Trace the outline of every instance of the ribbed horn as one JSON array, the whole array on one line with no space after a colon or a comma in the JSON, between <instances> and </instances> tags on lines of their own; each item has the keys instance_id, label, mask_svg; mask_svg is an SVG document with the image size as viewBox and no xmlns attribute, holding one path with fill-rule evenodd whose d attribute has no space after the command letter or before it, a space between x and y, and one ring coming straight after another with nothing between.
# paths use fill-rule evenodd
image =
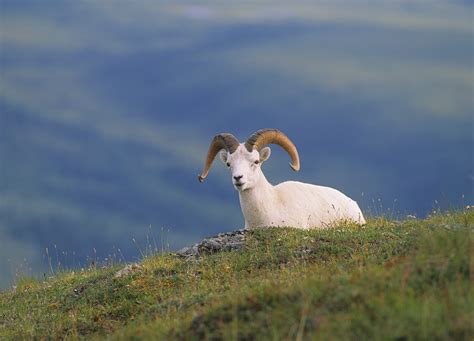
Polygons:
<instances>
[{"instance_id":1,"label":"ribbed horn","mask_svg":"<svg viewBox=\"0 0 474 341\"><path fill-rule=\"evenodd\" d=\"M202 183L208 174L213 161L214 161L215 157L220 150L225 149L230 153L236 152L235 151L239 145L239 141L230 133L222 133L215 136L212 141L209 148L204 169L201 175L198 176L199 181Z\"/></svg>"},{"instance_id":2,"label":"ribbed horn","mask_svg":"<svg viewBox=\"0 0 474 341\"><path fill-rule=\"evenodd\" d=\"M265 145L272 144L277 144L281 146L290 155L291 159L290 167L295 171L299 171L300 167L300 164L298 152L295 146L289 138L285 134L280 131L276 129L263 129L256 132L251 136L248 139L245 143L246 148L250 153L253 149L257 149L259 152Z\"/></svg>"}]
</instances>

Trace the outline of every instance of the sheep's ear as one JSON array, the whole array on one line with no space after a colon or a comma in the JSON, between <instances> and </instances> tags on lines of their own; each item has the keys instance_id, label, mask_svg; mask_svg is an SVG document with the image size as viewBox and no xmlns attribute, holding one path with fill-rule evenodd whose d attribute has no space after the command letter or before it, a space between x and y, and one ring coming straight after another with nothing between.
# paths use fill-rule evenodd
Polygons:
<instances>
[{"instance_id":1,"label":"sheep's ear","mask_svg":"<svg viewBox=\"0 0 474 341\"><path fill-rule=\"evenodd\" d=\"M228 156L228 152L224 149L222 149L219 153L220 160L225 164L227 161Z\"/></svg>"},{"instance_id":2,"label":"sheep's ear","mask_svg":"<svg viewBox=\"0 0 474 341\"><path fill-rule=\"evenodd\" d=\"M271 154L271 150L270 147L264 147L259 151L260 157L260 162L265 162L269 158Z\"/></svg>"}]
</instances>

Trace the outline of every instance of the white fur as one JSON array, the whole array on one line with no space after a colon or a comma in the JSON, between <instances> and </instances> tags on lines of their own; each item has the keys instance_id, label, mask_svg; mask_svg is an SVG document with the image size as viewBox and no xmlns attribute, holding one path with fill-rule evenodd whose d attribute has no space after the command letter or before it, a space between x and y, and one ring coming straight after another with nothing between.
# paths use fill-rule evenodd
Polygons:
<instances>
[{"instance_id":1,"label":"white fur","mask_svg":"<svg viewBox=\"0 0 474 341\"><path fill-rule=\"evenodd\" d=\"M329 227L342 220L351 221L361 224L365 224L365 220L357 203L336 189L293 181L289 181L273 186L266 179L261 169L261 164L270 157L271 151L269 147L262 148L260 153L255 150L248 152L242 143L231 155L224 150L220 152L220 159L229 166L234 186L239 193L241 207L245 220L245 228L251 229L256 227L279 226L288 226L305 229Z\"/></svg>"}]
</instances>

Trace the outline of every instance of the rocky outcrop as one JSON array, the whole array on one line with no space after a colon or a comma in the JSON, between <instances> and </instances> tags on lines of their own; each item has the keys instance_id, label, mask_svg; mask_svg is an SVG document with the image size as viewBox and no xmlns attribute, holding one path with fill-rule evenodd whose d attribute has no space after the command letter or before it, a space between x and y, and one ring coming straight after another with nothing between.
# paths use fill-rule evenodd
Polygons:
<instances>
[{"instance_id":1,"label":"rocky outcrop","mask_svg":"<svg viewBox=\"0 0 474 341\"><path fill-rule=\"evenodd\" d=\"M219 233L218 235L204 239L200 242L194 245L189 247L185 247L179 250L175 254L178 256L186 258L197 258L205 254L210 254L223 251L231 251L238 250L243 248L245 242L245 238L249 231L242 229L243 230L231 231L233 232Z\"/></svg>"}]
</instances>

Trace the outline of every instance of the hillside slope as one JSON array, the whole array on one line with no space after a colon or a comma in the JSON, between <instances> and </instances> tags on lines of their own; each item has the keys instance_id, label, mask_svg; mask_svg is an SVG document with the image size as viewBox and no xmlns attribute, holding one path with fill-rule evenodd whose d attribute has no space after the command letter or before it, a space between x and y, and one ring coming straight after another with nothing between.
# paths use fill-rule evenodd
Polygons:
<instances>
[{"instance_id":1,"label":"hillside slope","mask_svg":"<svg viewBox=\"0 0 474 341\"><path fill-rule=\"evenodd\" d=\"M389 338L412 339L467 339L472 336L473 297L472 280L472 255L474 215L473 210L434 216L424 220L391 221L383 219L372 219L366 227L343 226L330 230L301 231L292 229L266 229L248 233L244 250L206 255L199 259L187 260L170 254L149 256L130 274L118 278L114 275L123 265L66 272L42 282L35 280L21 280L15 290L0 294L0 339L63 338L103 338L107 336L113 339L148 338L163 339L270 339L345 338L376 339Z\"/></svg>"}]
</instances>

